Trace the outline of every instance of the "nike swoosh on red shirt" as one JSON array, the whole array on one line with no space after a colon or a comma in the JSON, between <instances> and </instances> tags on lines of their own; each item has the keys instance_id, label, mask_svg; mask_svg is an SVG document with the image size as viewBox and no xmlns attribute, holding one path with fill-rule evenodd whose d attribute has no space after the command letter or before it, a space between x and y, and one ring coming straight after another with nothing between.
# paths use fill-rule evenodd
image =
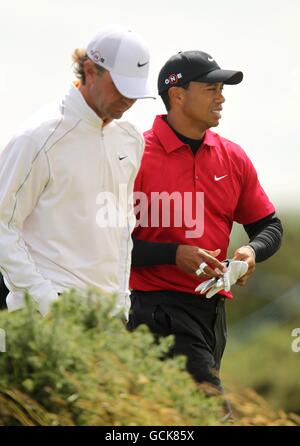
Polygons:
<instances>
[{"instance_id":1,"label":"nike swoosh on red shirt","mask_svg":"<svg viewBox=\"0 0 300 446\"><path fill-rule=\"evenodd\" d=\"M214 179L215 181L219 181L228 176L227 173L226 175L219 177L218 178L215 174Z\"/></svg>"}]
</instances>

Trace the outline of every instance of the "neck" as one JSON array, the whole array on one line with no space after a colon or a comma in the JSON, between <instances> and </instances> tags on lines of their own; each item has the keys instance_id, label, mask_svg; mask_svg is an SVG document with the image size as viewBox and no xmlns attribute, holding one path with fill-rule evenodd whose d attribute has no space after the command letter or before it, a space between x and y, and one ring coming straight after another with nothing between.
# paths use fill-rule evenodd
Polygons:
<instances>
[{"instance_id":1,"label":"neck","mask_svg":"<svg viewBox=\"0 0 300 446\"><path fill-rule=\"evenodd\" d=\"M173 113L171 109L167 116L167 120L171 127L176 131L182 135L192 139L199 140L203 138L205 134L206 129L198 122L197 123L186 116L182 114Z\"/></svg>"},{"instance_id":2,"label":"neck","mask_svg":"<svg viewBox=\"0 0 300 446\"><path fill-rule=\"evenodd\" d=\"M87 87L86 89L85 85L80 85L79 88L78 88L87 104L97 115L103 122L103 126L110 122L111 120L112 119L108 119L101 111L100 112L94 104L91 97L88 92Z\"/></svg>"}]
</instances>

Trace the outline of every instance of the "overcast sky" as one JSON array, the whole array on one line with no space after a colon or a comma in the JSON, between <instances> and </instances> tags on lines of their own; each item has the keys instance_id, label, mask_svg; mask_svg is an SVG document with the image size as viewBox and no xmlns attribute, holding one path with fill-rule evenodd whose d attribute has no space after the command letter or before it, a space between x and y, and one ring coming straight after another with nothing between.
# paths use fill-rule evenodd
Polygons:
<instances>
[{"instance_id":1,"label":"overcast sky","mask_svg":"<svg viewBox=\"0 0 300 446\"><path fill-rule=\"evenodd\" d=\"M17 128L36 110L63 95L73 78L71 66L71 54L74 48L85 46L89 39L103 27L109 24L124 25L140 33L148 43L151 52L153 89L156 89L156 79L159 69L170 56L179 51L199 49L211 54L222 68L243 70L244 81L238 86L225 86L224 93L226 99L219 127L214 130L239 144L245 149L256 166L261 182L275 204L280 208L293 205L300 210L300 123L299 112L300 90L300 0L215 0L211 2L200 0L153 0L148 2L140 0L0 0L0 55L1 59L0 82L0 151L4 147ZM151 126L155 115L165 111L160 98L155 101L148 99L136 103L126 116L144 131Z\"/></svg>"}]
</instances>

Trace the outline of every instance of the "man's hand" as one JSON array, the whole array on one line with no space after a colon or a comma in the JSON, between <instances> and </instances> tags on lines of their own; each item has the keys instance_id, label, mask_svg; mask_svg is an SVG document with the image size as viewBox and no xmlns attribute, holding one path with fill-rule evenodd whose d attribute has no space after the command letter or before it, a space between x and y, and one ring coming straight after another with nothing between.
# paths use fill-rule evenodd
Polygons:
<instances>
[{"instance_id":1,"label":"man's hand","mask_svg":"<svg viewBox=\"0 0 300 446\"><path fill-rule=\"evenodd\" d=\"M220 249L214 250L216 251L211 251L188 245L179 245L177 249L176 256L176 265L183 271L187 273L194 274L199 268L199 267L204 261L207 265L204 269L204 274L197 276L198 278L219 277L221 276L221 273L226 271L226 267L219 261L215 258L220 254L221 250Z\"/></svg>"},{"instance_id":2,"label":"man's hand","mask_svg":"<svg viewBox=\"0 0 300 446\"><path fill-rule=\"evenodd\" d=\"M227 272L223 274L221 278L213 278L205 281L196 287L195 291L200 293L202 296L204 293L206 298L211 298L216 294L223 290L229 292L231 288L231 286L237 283L238 279L245 275L248 269L248 263L244 261L238 260L227 259L223 262L227 267Z\"/></svg>"},{"instance_id":3,"label":"man's hand","mask_svg":"<svg viewBox=\"0 0 300 446\"><path fill-rule=\"evenodd\" d=\"M245 261L248 265L248 270L246 274L239 279L236 283L237 284L241 286L245 285L250 276L252 275L255 269L256 262L255 259L255 253L254 249L249 246L243 246L239 248L234 252L233 260L241 260Z\"/></svg>"}]
</instances>

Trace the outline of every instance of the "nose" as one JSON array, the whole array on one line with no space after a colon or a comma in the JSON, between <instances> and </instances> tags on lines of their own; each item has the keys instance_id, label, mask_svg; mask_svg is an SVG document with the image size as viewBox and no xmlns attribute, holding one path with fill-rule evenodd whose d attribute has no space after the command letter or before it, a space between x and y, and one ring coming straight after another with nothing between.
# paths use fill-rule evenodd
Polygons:
<instances>
[{"instance_id":1,"label":"nose","mask_svg":"<svg viewBox=\"0 0 300 446\"><path fill-rule=\"evenodd\" d=\"M215 99L215 101L219 104L223 104L225 102L225 98L223 94L221 93L223 92L219 92L219 93Z\"/></svg>"}]
</instances>

